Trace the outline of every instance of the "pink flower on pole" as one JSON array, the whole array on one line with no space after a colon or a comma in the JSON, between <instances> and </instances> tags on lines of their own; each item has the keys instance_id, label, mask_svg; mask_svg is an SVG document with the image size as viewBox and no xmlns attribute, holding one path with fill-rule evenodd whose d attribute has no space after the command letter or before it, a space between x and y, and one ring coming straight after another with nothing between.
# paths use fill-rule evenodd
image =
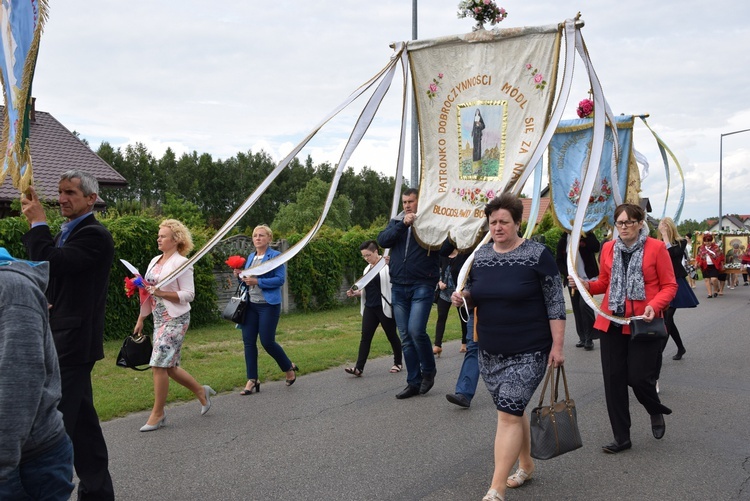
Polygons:
<instances>
[{"instance_id":1,"label":"pink flower on pole","mask_svg":"<svg viewBox=\"0 0 750 501\"><path fill-rule=\"evenodd\" d=\"M442 79L444 75L443 73L439 73L438 76L438 78Z\"/></svg>"},{"instance_id":2,"label":"pink flower on pole","mask_svg":"<svg viewBox=\"0 0 750 501\"><path fill-rule=\"evenodd\" d=\"M493 199L495 196L495 195L494 191L490 189L491 190L488 190L486 195L489 200Z\"/></svg>"},{"instance_id":3,"label":"pink flower on pole","mask_svg":"<svg viewBox=\"0 0 750 501\"><path fill-rule=\"evenodd\" d=\"M543 75L541 73L537 73L534 77L534 82L538 84L539 83L541 83L543 79Z\"/></svg>"},{"instance_id":4,"label":"pink flower on pole","mask_svg":"<svg viewBox=\"0 0 750 501\"><path fill-rule=\"evenodd\" d=\"M580 118L586 118L590 116L593 112L594 108L593 102L589 99L585 99L580 101L577 109L577 113Z\"/></svg>"},{"instance_id":5,"label":"pink flower on pole","mask_svg":"<svg viewBox=\"0 0 750 501\"><path fill-rule=\"evenodd\" d=\"M532 66L531 63L527 63L526 65L526 69L529 70L533 67Z\"/></svg>"},{"instance_id":6,"label":"pink flower on pole","mask_svg":"<svg viewBox=\"0 0 750 501\"><path fill-rule=\"evenodd\" d=\"M429 87L430 91L434 93L435 92L437 91L437 85L433 83L429 85Z\"/></svg>"}]
</instances>

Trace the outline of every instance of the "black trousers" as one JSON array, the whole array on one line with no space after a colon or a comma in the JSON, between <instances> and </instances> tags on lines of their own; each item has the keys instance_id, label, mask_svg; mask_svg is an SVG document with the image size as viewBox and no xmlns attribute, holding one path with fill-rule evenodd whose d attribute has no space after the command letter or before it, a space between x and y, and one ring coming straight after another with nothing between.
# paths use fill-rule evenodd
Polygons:
<instances>
[{"instance_id":1,"label":"black trousers","mask_svg":"<svg viewBox=\"0 0 750 501\"><path fill-rule=\"evenodd\" d=\"M62 388L62 396L58 409L62 412L65 429L73 444L74 452L74 468L79 479L78 496L79 501L98 500L114 500L114 491L111 477L108 468L108 452L97 414L94 406L91 382L91 372L95 363L81 365L60 367Z\"/></svg>"},{"instance_id":2,"label":"black trousers","mask_svg":"<svg viewBox=\"0 0 750 501\"><path fill-rule=\"evenodd\" d=\"M622 443L630 439L629 386L633 389L633 393L649 415L664 414L671 414L672 410L661 403L655 387L660 365L662 343L658 341L641 341L631 342L630 335L623 335L621 326L612 322L607 332L600 332L600 346L606 403L611 426L616 442Z\"/></svg>"},{"instance_id":3,"label":"black trousers","mask_svg":"<svg viewBox=\"0 0 750 501\"><path fill-rule=\"evenodd\" d=\"M364 370L365 365L370 351L372 340L379 324L381 325L392 348L394 356L394 365L402 365L402 348L396 325L394 318L386 316L381 306L374 308L365 306L363 313L361 338L356 366L360 371Z\"/></svg>"},{"instance_id":4,"label":"black trousers","mask_svg":"<svg viewBox=\"0 0 750 501\"><path fill-rule=\"evenodd\" d=\"M571 300L571 306L574 316L576 330L580 341L585 343L594 339L594 329L595 315L592 309L587 305L582 297L581 293L577 292L573 293L572 289L568 288Z\"/></svg>"}]
</instances>

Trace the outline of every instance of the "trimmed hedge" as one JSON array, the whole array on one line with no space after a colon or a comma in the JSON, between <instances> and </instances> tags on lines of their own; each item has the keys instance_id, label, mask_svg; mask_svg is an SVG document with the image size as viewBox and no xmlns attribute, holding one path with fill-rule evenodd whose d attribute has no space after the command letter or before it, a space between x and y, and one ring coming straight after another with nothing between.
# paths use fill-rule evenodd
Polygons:
<instances>
[{"instance_id":1,"label":"trimmed hedge","mask_svg":"<svg viewBox=\"0 0 750 501\"><path fill-rule=\"evenodd\" d=\"M312 311L329 309L340 305L338 298L342 280L345 279L350 283L360 277L365 264L358 248L363 241L375 239L382 228L363 229L356 227L346 232L339 230L323 227L313 240L296 256L286 265L290 291L294 298L297 307L303 311ZM287 237L290 247L299 241L304 235L297 234Z\"/></svg>"},{"instance_id":2,"label":"trimmed hedge","mask_svg":"<svg viewBox=\"0 0 750 501\"><path fill-rule=\"evenodd\" d=\"M137 297L126 298L124 287L124 278L130 274L119 260L124 258L144 273L151 259L159 253L156 240L160 218L141 216L122 216L115 219L99 218L103 225L111 232L115 245L115 256L110 275L105 321L105 339L122 339L132 332L138 315L139 305ZM196 298L191 304L191 325L197 327L215 322L218 318L216 303L217 297L213 275L213 258L209 255L200 260L196 265L194 271L195 278ZM24 216L0 219L0 246L5 247L13 256L24 259L29 259L20 237L30 228ZM196 248L200 248L209 237L205 229L191 229ZM50 227L53 233L59 230L60 218L56 222L51 220Z\"/></svg>"}]
</instances>

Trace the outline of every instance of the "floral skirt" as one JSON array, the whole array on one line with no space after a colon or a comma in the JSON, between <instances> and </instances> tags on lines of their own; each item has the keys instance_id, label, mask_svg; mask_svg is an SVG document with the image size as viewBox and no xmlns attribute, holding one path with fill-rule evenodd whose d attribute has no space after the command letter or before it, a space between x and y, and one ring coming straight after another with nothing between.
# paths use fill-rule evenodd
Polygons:
<instances>
[{"instance_id":1,"label":"floral skirt","mask_svg":"<svg viewBox=\"0 0 750 501\"><path fill-rule=\"evenodd\" d=\"M153 349L149 365L153 367L170 368L179 366L181 355L181 347L190 322L190 311L176 318L170 317L162 301L156 300L153 310L154 326L153 345Z\"/></svg>"},{"instance_id":2,"label":"floral skirt","mask_svg":"<svg viewBox=\"0 0 750 501\"><path fill-rule=\"evenodd\" d=\"M510 355L492 354L480 349L479 354L479 360L480 372L498 410L513 415L522 416L528 404L546 372L549 352L541 352L525 353Z\"/></svg>"}]
</instances>

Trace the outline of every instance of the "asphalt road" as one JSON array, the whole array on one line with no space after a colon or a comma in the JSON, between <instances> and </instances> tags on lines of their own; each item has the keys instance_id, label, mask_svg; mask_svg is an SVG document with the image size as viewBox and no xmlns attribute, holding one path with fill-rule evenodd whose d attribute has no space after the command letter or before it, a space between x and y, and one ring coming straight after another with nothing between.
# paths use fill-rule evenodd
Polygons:
<instances>
[{"instance_id":1,"label":"asphalt road","mask_svg":"<svg viewBox=\"0 0 750 501\"><path fill-rule=\"evenodd\" d=\"M389 374L389 357L369 361L363 378L354 378L339 368L300 377L291 388L281 382L263 383L260 393L244 397L235 392L214 396L212 411L202 418L198 401L169 407L166 427L152 433L138 433L149 413L138 413L102 424L110 452L110 465L118 500L480 500L488 488L493 468L492 450L497 413L481 381L470 410L463 410L445 401L445 394L453 391L462 359L457 342L445 343L434 387L428 395L400 401L393 396L405 386L405 373ZM666 418L666 436L660 442L652 438L649 417L631 394L633 449L614 456L602 453L600 446L612 440L604 400L598 342L593 352L577 349L572 314L566 330L566 367L571 393L576 402L584 447L549 461L537 461L533 482L507 493L510 500L750 500L750 286L726 291L723 298L707 300L702 283L695 289L702 304L697 309L677 311L676 320L688 352L682 361L670 360L676 349L670 340L665 355L660 383L662 401L675 411Z\"/></svg>"}]
</instances>

